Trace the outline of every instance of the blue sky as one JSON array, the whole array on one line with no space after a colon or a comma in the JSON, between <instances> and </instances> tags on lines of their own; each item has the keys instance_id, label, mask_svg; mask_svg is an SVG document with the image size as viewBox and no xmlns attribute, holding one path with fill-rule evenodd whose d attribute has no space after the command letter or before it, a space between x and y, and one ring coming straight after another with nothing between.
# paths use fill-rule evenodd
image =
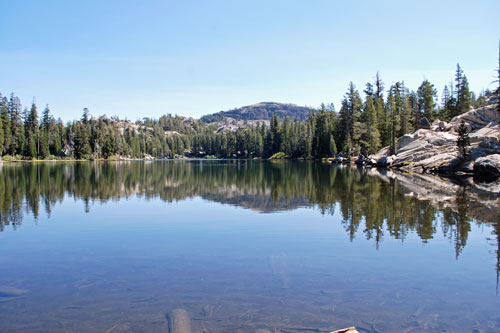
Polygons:
<instances>
[{"instance_id":1,"label":"blue sky","mask_svg":"<svg viewBox=\"0 0 500 333\"><path fill-rule=\"evenodd\" d=\"M424 78L435 84L439 92L453 77L457 61L461 65L474 91L495 87L492 83L498 63L498 45L500 37L500 1L292 1L130 1L126 0L114 1L5 1L0 2L0 62L2 66L0 77L0 92L5 95L14 92L27 106L35 96L38 106L49 104L53 113L65 120L79 119L83 107L88 107L92 115L116 115L133 120L144 117L156 117L166 113L197 117L206 114L263 101L285 102L316 107L323 103L333 102L337 109L350 81L354 82L359 90L379 72L387 87L396 81L403 80L410 89L416 90Z\"/></svg>"}]
</instances>

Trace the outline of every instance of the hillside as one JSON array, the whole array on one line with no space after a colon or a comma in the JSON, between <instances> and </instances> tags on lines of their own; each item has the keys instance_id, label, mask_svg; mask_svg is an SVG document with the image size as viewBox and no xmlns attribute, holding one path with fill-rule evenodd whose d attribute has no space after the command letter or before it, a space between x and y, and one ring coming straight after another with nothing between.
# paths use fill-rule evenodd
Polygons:
<instances>
[{"instance_id":1,"label":"hillside","mask_svg":"<svg viewBox=\"0 0 500 333\"><path fill-rule=\"evenodd\" d=\"M272 102L264 102L233 109L228 111L222 111L209 115L203 116L200 120L206 123L218 122L235 120L237 121L270 120L273 115L277 115L283 120L287 115L293 119L305 120L308 116L311 108L299 106L292 104L288 104Z\"/></svg>"}]
</instances>

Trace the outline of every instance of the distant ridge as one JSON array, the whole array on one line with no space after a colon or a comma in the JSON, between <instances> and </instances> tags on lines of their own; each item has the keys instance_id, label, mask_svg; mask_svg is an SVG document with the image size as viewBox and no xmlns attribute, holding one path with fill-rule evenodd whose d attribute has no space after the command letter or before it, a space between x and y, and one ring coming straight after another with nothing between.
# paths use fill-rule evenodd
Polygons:
<instances>
[{"instance_id":1,"label":"distant ridge","mask_svg":"<svg viewBox=\"0 0 500 333\"><path fill-rule=\"evenodd\" d=\"M276 115L283 119L288 116L292 119L306 120L309 114L312 109L307 107L299 106L293 104L289 104L273 102L262 102L256 104L245 106L227 111L222 111L201 117L200 120L206 123L219 122L227 120L250 120L248 121L257 120L271 120L272 115Z\"/></svg>"}]
</instances>

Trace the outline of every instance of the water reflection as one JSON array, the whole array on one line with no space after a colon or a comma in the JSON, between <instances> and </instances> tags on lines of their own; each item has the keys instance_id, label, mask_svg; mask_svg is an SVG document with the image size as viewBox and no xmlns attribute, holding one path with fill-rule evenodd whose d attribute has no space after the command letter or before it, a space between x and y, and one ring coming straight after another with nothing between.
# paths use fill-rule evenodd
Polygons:
<instances>
[{"instance_id":1,"label":"water reflection","mask_svg":"<svg viewBox=\"0 0 500 333\"><path fill-rule=\"evenodd\" d=\"M306 162L212 161L167 161L163 162L52 163L34 164L7 164L0 169L1 217L2 225L19 223L23 219L20 215L21 203L25 200L29 210L37 217L41 204L49 214L53 206L67 194L83 200L87 205L96 200L104 201L138 195L148 198L158 198L170 202L196 196L266 212L293 209L302 206L317 205L324 213L332 210L338 202L345 218L350 221L355 229L363 216L367 218L367 226L377 229L383 219L388 219L392 236L404 237L405 229L403 225L412 225L414 212L421 239L430 239L434 230L429 225L436 212L436 203L432 199L444 201L453 195L455 204L445 218L461 219L469 217L479 219L469 209L469 197L474 194L474 203L482 205L480 219L495 219L498 212L498 193L471 193L470 188L444 182L438 183L436 178L388 173L384 171L332 167L321 163ZM421 197L422 186L431 195L425 199ZM425 203L415 207L421 200Z\"/></svg>"},{"instance_id":2,"label":"water reflection","mask_svg":"<svg viewBox=\"0 0 500 333\"><path fill-rule=\"evenodd\" d=\"M466 245L471 223L494 222L500 215L500 194L479 190L467 185L459 185L430 176L413 176L372 169L341 168L314 162L210 161L163 161L159 162L92 162L25 164L5 164L0 172L0 231L10 224L15 228L22 224L23 211L31 212L36 220L42 207L49 216L54 206L67 195L83 200L87 213L94 201L106 202L136 195L171 202L197 196L216 202L240 206L267 213L307 206L316 207L324 214L332 214L340 208L346 232L352 240L361 227L367 239L374 239L377 245L383 240L385 232L391 237L404 240L408 232L415 231L424 242L428 242L439 229L454 242L457 257ZM495 234L499 234L500 228L495 223Z\"/></svg>"},{"instance_id":3,"label":"water reflection","mask_svg":"<svg viewBox=\"0 0 500 333\"><path fill-rule=\"evenodd\" d=\"M484 292L484 274L477 274L477 266L471 264L471 251L481 235L476 227L482 225L493 233L491 251L496 257L497 280L500 269L498 236L499 194L469 183L458 182L422 175L408 175L381 170L340 167L314 162L269 161L162 161L158 162L5 164L0 171L0 226L2 230L20 228L24 217L29 221L39 219L46 225L43 216L63 207L57 204L74 200L90 216L99 210L93 204L141 197L150 199L161 211L169 209L159 201L172 202L193 197L267 213L310 207L325 215L324 219L310 210L301 210L339 227L341 236L331 241L318 237L314 228L304 237L295 238L284 229L309 223L293 213L271 215L239 210L246 229L208 228L192 217L186 231L179 227L188 216L175 208L183 205L192 209L195 204L216 209L220 206L196 199L192 205L187 201L171 207L167 214L180 222L169 226L160 218L154 229L135 228L141 221L139 213L123 221L117 216L107 229L93 229L85 224L78 225L68 243L60 236L72 232L48 230L38 243L26 242L28 250L19 254L19 260L4 258L5 271L2 282L18 289L9 289L10 293L37 289L37 284L23 282L20 276L31 276L40 282L42 300L27 297L25 306L38 309L42 301L64 304L57 315L71 317L68 312L82 311L89 316L109 311L114 320L122 319L119 311L131 311L129 317L137 317L136 309L143 305L145 314L161 313L153 322L164 320L163 310L179 307L179 302L209 325L233 331L257 315L272 328L283 322L283 314L302 323L302 329L321 326L334 327L340 323L362 325L369 331L376 331L373 325L387 325L380 331L419 331L431 324L430 328L461 327L464 316L468 323L482 320L481 327L500 328L500 319L485 311L498 308L498 299L485 298L493 293L494 281ZM18 247L15 236L29 234L21 229L19 235L4 233L5 252L13 253ZM419 248L415 243L415 234L424 243L434 244L445 235L452 246ZM9 309L0 320L4 324L17 315L16 303L12 301ZM472 307L483 305L485 319L460 302L473 299ZM461 258L465 273L454 267L453 253ZM105 205L110 209L131 209L128 203ZM51 253L45 242L61 242ZM367 238L369 242L347 242L356 238ZM248 227L258 216L261 220L256 227ZM340 239L353 246L331 244ZM20 327L31 320L24 317L19 320ZM218 210L206 214L216 220ZM478 256L473 259L483 263L488 259ZM363 324L362 319L373 318L373 322ZM268 231L266 222L276 222ZM382 249L374 252L366 244ZM42 233L37 229L31 241ZM72 224L63 220L59 227ZM406 262L410 256L414 260L409 266ZM158 215L144 214L151 220ZM270 278L264 274L265 269L270 270ZM300 223L288 223L288 217ZM132 206L140 200L129 200ZM124 230L116 230L123 222ZM115 326L103 326L103 331Z\"/></svg>"}]
</instances>

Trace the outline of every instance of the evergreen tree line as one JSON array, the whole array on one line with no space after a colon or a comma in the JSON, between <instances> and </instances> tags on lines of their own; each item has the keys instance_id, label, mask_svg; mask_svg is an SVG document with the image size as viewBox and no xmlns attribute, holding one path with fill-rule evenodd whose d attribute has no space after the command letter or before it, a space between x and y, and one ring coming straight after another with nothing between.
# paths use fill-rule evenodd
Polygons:
<instances>
[{"instance_id":1,"label":"evergreen tree line","mask_svg":"<svg viewBox=\"0 0 500 333\"><path fill-rule=\"evenodd\" d=\"M446 121L475 107L484 106L491 92L482 92L478 97L470 91L467 78L458 64L454 81L443 88L441 103L437 102L437 91L432 83L425 79L416 91L410 91L402 81L396 82L386 90L378 72L373 83L367 83L362 96L351 81L337 113L333 104L323 105L318 109L311 110L306 120L293 120L289 117L281 119L274 114L269 123L261 122L240 127L233 131L219 127L215 124L169 114L156 119L145 118L134 123L104 116L96 118L90 117L89 110L84 108L81 119L64 124L61 119L55 119L47 105L39 116L37 104L33 102L30 108L23 108L20 99L12 93L9 97L0 96L0 155L7 159L11 156L20 159L39 159L70 158L83 159L112 158L117 155L143 158L146 154L155 157L174 157L180 155L205 156L209 155L223 158L242 157L246 158L257 157L268 158L279 152L293 158L319 158L333 156L340 152L347 156L374 153L382 147L389 146L392 153L397 153L397 138L414 130L424 116L431 122L438 118Z\"/></svg>"}]
</instances>

